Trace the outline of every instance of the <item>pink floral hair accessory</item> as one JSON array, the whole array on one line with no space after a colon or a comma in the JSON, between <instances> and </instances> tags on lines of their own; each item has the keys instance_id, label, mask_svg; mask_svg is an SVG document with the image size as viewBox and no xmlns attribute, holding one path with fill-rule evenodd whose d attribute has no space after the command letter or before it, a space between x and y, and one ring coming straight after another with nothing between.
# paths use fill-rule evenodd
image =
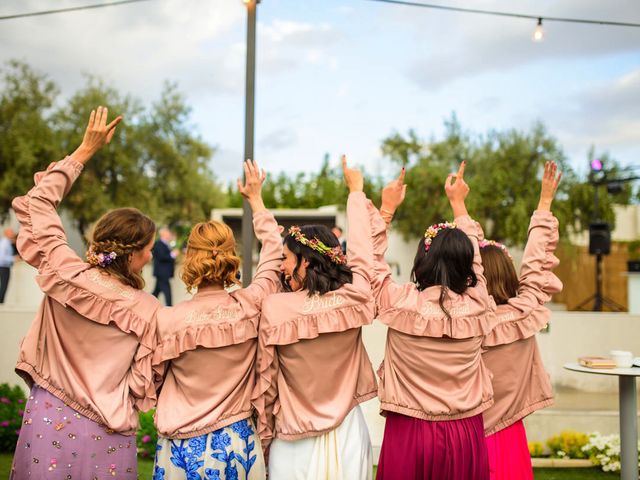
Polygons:
<instances>
[{"instance_id":1,"label":"pink floral hair accessory","mask_svg":"<svg viewBox=\"0 0 640 480\"><path fill-rule=\"evenodd\" d=\"M446 229L454 229L458 226L453 222L442 222L440 223L434 224L427 228L424 235L424 244L425 252L428 252L431 244L433 240L441 230Z\"/></svg>"},{"instance_id":2,"label":"pink floral hair accessory","mask_svg":"<svg viewBox=\"0 0 640 480\"><path fill-rule=\"evenodd\" d=\"M339 245L335 247L329 247L315 237L311 240L304 236L299 226L291 226L288 231L288 234L294 238L299 243L308 247L321 254L329 257L331 261L337 264L343 265L347 263L346 256L343 254L342 249Z\"/></svg>"},{"instance_id":3,"label":"pink floral hair accessory","mask_svg":"<svg viewBox=\"0 0 640 480\"><path fill-rule=\"evenodd\" d=\"M98 266L103 268L109 265L117 258L117 254L114 252L96 252L91 248L87 253L87 260L90 264L94 266Z\"/></svg>"},{"instance_id":4,"label":"pink floral hair accessory","mask_svg":"<svg viewBox=\"0 0 640 480\"><path fill-rule=\"evenodd\" d=\"M512 261L513 259L506 246L503 244L499 242L492 240L483 240L479 242L479 248L484 248L490 246L494 246L498 248L504 252Z\"/></svg>"}]
</instances>

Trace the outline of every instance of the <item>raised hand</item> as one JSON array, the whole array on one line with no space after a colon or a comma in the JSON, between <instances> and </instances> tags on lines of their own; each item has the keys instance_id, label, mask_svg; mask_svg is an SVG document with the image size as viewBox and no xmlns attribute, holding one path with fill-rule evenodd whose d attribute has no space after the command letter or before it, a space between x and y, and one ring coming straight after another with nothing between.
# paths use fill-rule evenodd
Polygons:
<instances>
[{"instance_id":1,"label":"raised hand","mask_svg":"<svg viewBox=\"0 0 640 480\"><path fill-rule=\"evenodd\" d=\"M538 207L537 210L549 211L563 173L557 170L557 164L553 161L546 161L543 176L541 183L541 188Z\"/></svg>"},{"instance_id":2,"label":"raised hand","mask_svg":"<svg viewBox=\"0 0 640 480\"><path fill-rule=\"evenodd\" d=\"M362 173L358 170L352 169L347 166L347 160L345 154L342 157L342 165L345 182L350 192L359 192L363 191L364 182Z\"/></svg>"},{"instance_id":3,"label":"raised hand","mask_svg":"<svg viewBox=\"0 0 640 480\"><path fill-rule=\"evenodd\" d=\"M249 159L244 162L244 185L240 179L237 179L237 184L238 190L243 197L247 199L254 213L265 208L262 198L261 191L262 185L266 179L266 175L265 171L260 169L254 160Z\"/></svg>"},{"instance_id":4,"label":"raised hand","mask_svg":"<svg viewBox=\"0 0 640 480\"><path fill-rule=\"evenodd\" d=\"M453 211L454 217L456 217L468 214L464 203L470 189L466 182L464 180L464 172L466 164L466 161L462 161L457 174L449 174L445 182L445 191Z\"/></svg>"},{"instance_id":5,"label":"raised hand","mask_svg":"<svg viewBox=\"0 0 640 480\"><path fill-rule=\"evenodd\" d=\"M383 188L381 198L382 198L380 212L384 220L388 223L390 223L392 217L396 210L404 200L406 192L406 184L404 183L405 173L405 168L402 168L398 178L391 181Z\"/></svg>"},{"instance_id":6,"label":"raised hand","mask_svg":"<svg viewBox=\"0 0 640 480\"><path fill-rule=\"evenodd\" d=\"M108 109L99 105L96 110L92 110L82 143L74 153L73 155L76 160L84 164L101 148L110 142L115 132L116 127L122 120L122 116L118 116L107 125Z\"/></svg>"}]
</instances>

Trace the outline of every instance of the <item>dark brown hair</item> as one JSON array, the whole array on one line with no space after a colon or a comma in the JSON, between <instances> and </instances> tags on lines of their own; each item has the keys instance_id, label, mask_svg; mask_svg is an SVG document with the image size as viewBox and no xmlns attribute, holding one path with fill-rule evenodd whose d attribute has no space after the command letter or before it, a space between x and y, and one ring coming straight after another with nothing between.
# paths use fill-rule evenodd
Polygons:
<instances>
[{"instance_id":1,"label":"dark brown hair","mask_svg":"<svg viewBox=\"0 0 640 480\"><path fill-rule=\"evenodd\" d=\"M219 284L226 287L238 284L237 274L240 266L240 258L236 255L235 246L235 240L232 230L222 222L212 220L207 222L198 223L191 230L187 243L187 248L182 269L181 277L189 292L195 289L209 285Z\"/></svg>"},{"instance_id":2,"label":"dark brown hair","mask_svg":"<svg viewBox=\"0 0 640 480\"><path fill-rule=\"evenodd\" d=\"M428 252L425 250L424 239L420 239L411 274L411 279L416 285L417 289L421 291L431 286L440 286L439 305L447 317L452 318L444 305L449 290L459 294L464 293L467 288L476 286L477 278L473 268L473 260L474 254L473 245L466 234L462 230L455 228L446 228L439 231L433 239Z\"/></svg>"},{"instance_id":3,"label":"dark brown hair","mask_svg":"<svg viewBox=\"0 0 640 480\"><path fill-rule=\"evenodd\" d=\"M508 300L516 296L519 284L518 277L512 260L498 246L488 245L480 249L480 252L484 269L484 275L487 281L488 294L492 296L497 305L506 304Z\"/></svg>"},{"instance_id":4,"label":"dark brown hair","mask_svg":"<svg viewBox=\"0 0 640 480\"><path fill-rule=\"evenodd\" d=\"M297 258L296 266L292 275L298 282L302 284L302 288L308 291L308 295L312 296L316 293L322 295L338 289L347 283L352 283L353 275L349 266L335 263L328 257L296 241L294 237L288 234L284 239L284 244ZM337 237L325 225L305 225L300 227L302 234L309 239L316 238L330 248L340 246ZM310 262L306 268L306 277L301 281L298 271L304 258ZM283 288L290 292L290 286L282 279Z\"/></svg>"},{"instance_id":5,"label":"dark brown hair","mask_svg":"<svg viewBox=\"0 0 640 480\"><path fill-rule=\"evenodd\" d=\"M105 253L114 252L117 256L110 264L101 268L124 283L138 289L143 289L145 282L141 275L131 270L130 265L130 255L145 248L154 239L156 228L155 223L148 217L135 208L120 208L109 211L96 222L91 235L89 248L96 253Z\"/></svg>"}]
</instances>

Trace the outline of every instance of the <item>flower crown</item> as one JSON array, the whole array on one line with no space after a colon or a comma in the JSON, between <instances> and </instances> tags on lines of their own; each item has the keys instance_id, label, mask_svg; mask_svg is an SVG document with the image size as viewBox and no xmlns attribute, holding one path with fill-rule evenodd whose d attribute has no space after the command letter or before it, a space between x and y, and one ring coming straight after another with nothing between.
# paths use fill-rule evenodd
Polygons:
<instances>
[{"instance_id":1,"label":"flower crown","mask_svg":"<svg viewBox=\"0 0 640 480\"><path fill-rule=\"evenodd\" d=\"M425 252L428 252L431 244L434 238L436 237L440 230L447 229L453 229L458 228L456 224L452 222L444 222L440 223L434 224L427 228L424 235L424 244Z\"/></svg>"},{"instance_id":2,"label":"flower crown","mask_svg":"<svg viewBox=\"0 0 640 480\"><path fill-rule=\"evenodd\" d=\"M92 248L88 250L86 255L89 263L94 266L98 266L103 268L109 265L117 258L117 254L114 252L100 252L96 253Z\"/></svg>"},{"instance_id":3,"label":"flower crown","mask_svg":"<svg viewBox=\"0 0 640 480\"><path fill-rule=\"evenodd\" d=\"M337 264L342 265L346 264L347 262L346 256L343 254L342 249L339 245L335 247L329 247L315 237L310 240L302 233L299 226L291 226L288 231L288 234L292 236L297 242L308 247L321 254L329 257L331 261Z\"/></svg>"},{"instance_id":4,"label":"flower crown","mask_svg":"<svg viewBox=\"0 0 640 480\"><path fill-rule=\"evenodd\" d=\"M512 260L514 260L513 259L506 246L503 244L499 242L492 240L483 240L479 242L479 248L484 248L488 246L494 246L498 248Z\"/></svg>"}]
</instances>

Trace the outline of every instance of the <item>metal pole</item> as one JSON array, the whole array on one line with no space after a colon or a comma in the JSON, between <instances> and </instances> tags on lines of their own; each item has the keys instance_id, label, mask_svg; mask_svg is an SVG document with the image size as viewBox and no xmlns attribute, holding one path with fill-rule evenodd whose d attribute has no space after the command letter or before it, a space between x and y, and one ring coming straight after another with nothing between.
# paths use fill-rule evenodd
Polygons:
<instances>
[{"instance_id":1,"label":"metal pole","mask_svg":"<svg viewBox=\"0 0 640 480\"><path fill-rule=\"evenodd\" d=\"M245 144L243 161L247 159L253 159L254 151L254 120L255 86L256 26L256 18L257 4L259 0L251 0L246 2L247 12L246 70L245 118ZM250 284L252 276L252 263L253 241L254 240L251 209L247 201L243 199L242 236L242 283L244 288Z\"/></svg>"},{"instance_id":2,"label":"metal pole","mask_svg":"<svg viewBox=\"0 0 640 480\"><path fill-rule=\"evenodd\" d=\"M638 450L637 398L635 377L630 375L619 375L619 382L620 427L621 451L621 480L638 480Z\"/></svg>"},{"instance_id":3,"label":"metal pole","mask_svg":"<svg viewBox=\"0 0 640 480\"><path fill-rule=\"evenodd\" d=\"M596 287L595 300L593 308L593 311L599 312L602 311L602 303L603 298L602 287L602 254L598 253L596 256Z\"/></svg>"}]
</instances>

